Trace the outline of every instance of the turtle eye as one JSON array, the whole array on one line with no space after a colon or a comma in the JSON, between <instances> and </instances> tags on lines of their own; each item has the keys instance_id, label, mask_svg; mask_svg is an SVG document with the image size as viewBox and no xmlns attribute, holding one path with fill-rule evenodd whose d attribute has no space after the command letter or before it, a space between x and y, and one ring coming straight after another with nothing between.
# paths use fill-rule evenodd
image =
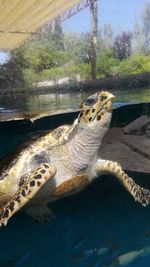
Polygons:
<instances>
[{"instance_id":1,"label":"turtle eye","mask_svg":"<svg viewBox=\"0 0 150 267\"><path fill-rule=\"evenodd\" d=\"M84 103L84 105L91 106L95 104L97 102L98 98L96 97L89 97Z\"/></svg>"},{"instance_id":2,"label":"turtle eye","mask_svg":"<svg viewBox=\"0 0 150 267\"><path fill-rule=\"evenodd\" d=\"M99 99L102 100L102 101L107 99L107 96L99 96Z\"/></svg>"}]
</instances>

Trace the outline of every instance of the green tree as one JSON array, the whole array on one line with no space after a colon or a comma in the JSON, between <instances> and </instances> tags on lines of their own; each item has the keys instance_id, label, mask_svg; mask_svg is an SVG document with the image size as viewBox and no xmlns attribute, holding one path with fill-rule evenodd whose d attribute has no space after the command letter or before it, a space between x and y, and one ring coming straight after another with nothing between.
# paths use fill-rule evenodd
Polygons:
<instances>
[{"instance_id":1,"label":"green tree","mask_svg":"<svg viewBox=\"0 0 150 267\"><path fill-rule=\"evenodd\" d=\"M102 50L97 56L97 78L106 77L107 77L111 76L115 74L115 68L117 68L119 63L119 60L115 58L114 59L113 52L111 49L106 49L108 50Z\"/></svg>"},{"instance_id":2,"label":"green tree","mask_svg":"<svg viewBox=\"0 0 150 267\"><path fill-rule=\"evenodd\" d=\"M89 33L80 33L82 34L70 33L72 34L68 33L70 34L65 34L65 38L64 42L65 46L65 50L68 51L71 56L73 61L78 64L87 63L91 62L90 61L91 46L90 35Z\"/></svg>"},{"instance_id":3,"label":"green tree","mask_svg":"<svg viewBox=\"0 0 150 267\"><path fill-rule=\"evenodd\" d=\"M122 61L119 66L119 74L126 75L130 74L134 74L148 72L150 71L150 56L146 56L137 54L138 55L133 55L129 58Z\"/></svg>"},{"instance_id":4,"label":"green tree","mask_svg":"<svg viewBox=\"0 0 150 267\"><path fill-rule=\"evenodd\" d=\"M58 50L64 50L64 36L62 28L61 16L58 16L55 20L54 25L53 35L52 33L53 40L55 45Z\"/></svg>"}]
</instances>

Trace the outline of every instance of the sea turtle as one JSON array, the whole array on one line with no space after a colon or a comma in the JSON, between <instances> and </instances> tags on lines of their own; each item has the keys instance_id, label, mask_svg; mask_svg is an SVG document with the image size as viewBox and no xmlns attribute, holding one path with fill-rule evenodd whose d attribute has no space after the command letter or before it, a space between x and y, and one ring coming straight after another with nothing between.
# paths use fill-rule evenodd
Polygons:
<instances>
[{"instance_id":1,"label":"sea turtle","mask_svg":"<svg viewBox=\"0 0 150 267\"><path fill-rule=\"evenodd\" d=\"M143 188L136 184L122 169L119 163L99 158L98 153L103 136L107 131L110 124L112 112L112 99L115 97L110 93L106 91L101 91L90 96L80 105L81 110L77 118L74 122L72 126L65 125L59 127L54 130L45 133L30 141L20 148L13 157L6 162L4 167L0 170L0 200L1 206L0 225L6 225L9 218L21 208L25 206L26 213L40 222L44 222L48 220L50 213L47 203L51 202L57 199L71 195L80 191L102 174L109 173L114 174L122 184L134 198L144 206L150 203L150 194L149 190Z\"/></svg>"}]
</instances>

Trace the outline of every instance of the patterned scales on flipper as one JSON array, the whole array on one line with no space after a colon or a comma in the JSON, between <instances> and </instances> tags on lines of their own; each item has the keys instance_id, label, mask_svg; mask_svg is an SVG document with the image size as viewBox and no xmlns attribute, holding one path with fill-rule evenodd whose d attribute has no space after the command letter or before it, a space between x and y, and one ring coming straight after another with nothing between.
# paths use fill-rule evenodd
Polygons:
<instances>
[{"instance_id":1,"label":"patterned scales on flipper","mask_svg":"<svg viewBox=\"0 0 150 267\"><path fill-rule=\"evenodd\" d=\"M95 168L96 172L98 175L102 173L110 173L115 176L119 181L133 197L134 199L140 203L145 207L150 203L150 194L149 190L145 189L146 188L141 187L133 181L133 179L126 174L122 169L119 163L107 160L103 160L99 159L96 164Z\"/></svg>"},{"instance_id":2,"label":"patterned scales on flipper","mask_svg":"<svg viewBox=\"0 0 150 267\"><path fill-rule=\"evenodd\" d=\"M53 178L56 173L56 169L53 165L48 163L43 163L45 164L42 164L31 173L27 178L23 184L7 204L3 207L2 212L0 218L0 226L2 225L6 225L8 221L12 216L15 213L26 204L29 200L33 198L34 196L40 189L49 179Z\"/></svg>"}]
</instances>

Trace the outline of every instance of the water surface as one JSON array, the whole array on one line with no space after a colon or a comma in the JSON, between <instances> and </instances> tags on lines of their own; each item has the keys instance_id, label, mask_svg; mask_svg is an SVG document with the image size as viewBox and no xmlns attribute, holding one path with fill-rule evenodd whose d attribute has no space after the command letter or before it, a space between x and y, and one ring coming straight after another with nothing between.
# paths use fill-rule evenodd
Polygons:
<instances>
[{"instance_id":1,"label":"water surface","mask_svg":"<svg viewBox=\"0 0 150 267\"><path fill-rule=\"evenodd\" d=\"M8 94L0 96L0 120L11 119L18 117L18 118L27 116L32 117L36 116L40 114L46 115L47 114L51 115L53 114L73 111L78 109L81 102L89 95L93 93L92 89L91 92L76 92L61 94L57 94L52 93L46 94L33 94L32 92L29 94ZM115 107L127 104L145 102L150 102L150 88L145 88L140 89L130 88L131 89L119 90L113 90L111 91L116 97L114 101L114 107Z\"/></svg>"}]
</instances>

